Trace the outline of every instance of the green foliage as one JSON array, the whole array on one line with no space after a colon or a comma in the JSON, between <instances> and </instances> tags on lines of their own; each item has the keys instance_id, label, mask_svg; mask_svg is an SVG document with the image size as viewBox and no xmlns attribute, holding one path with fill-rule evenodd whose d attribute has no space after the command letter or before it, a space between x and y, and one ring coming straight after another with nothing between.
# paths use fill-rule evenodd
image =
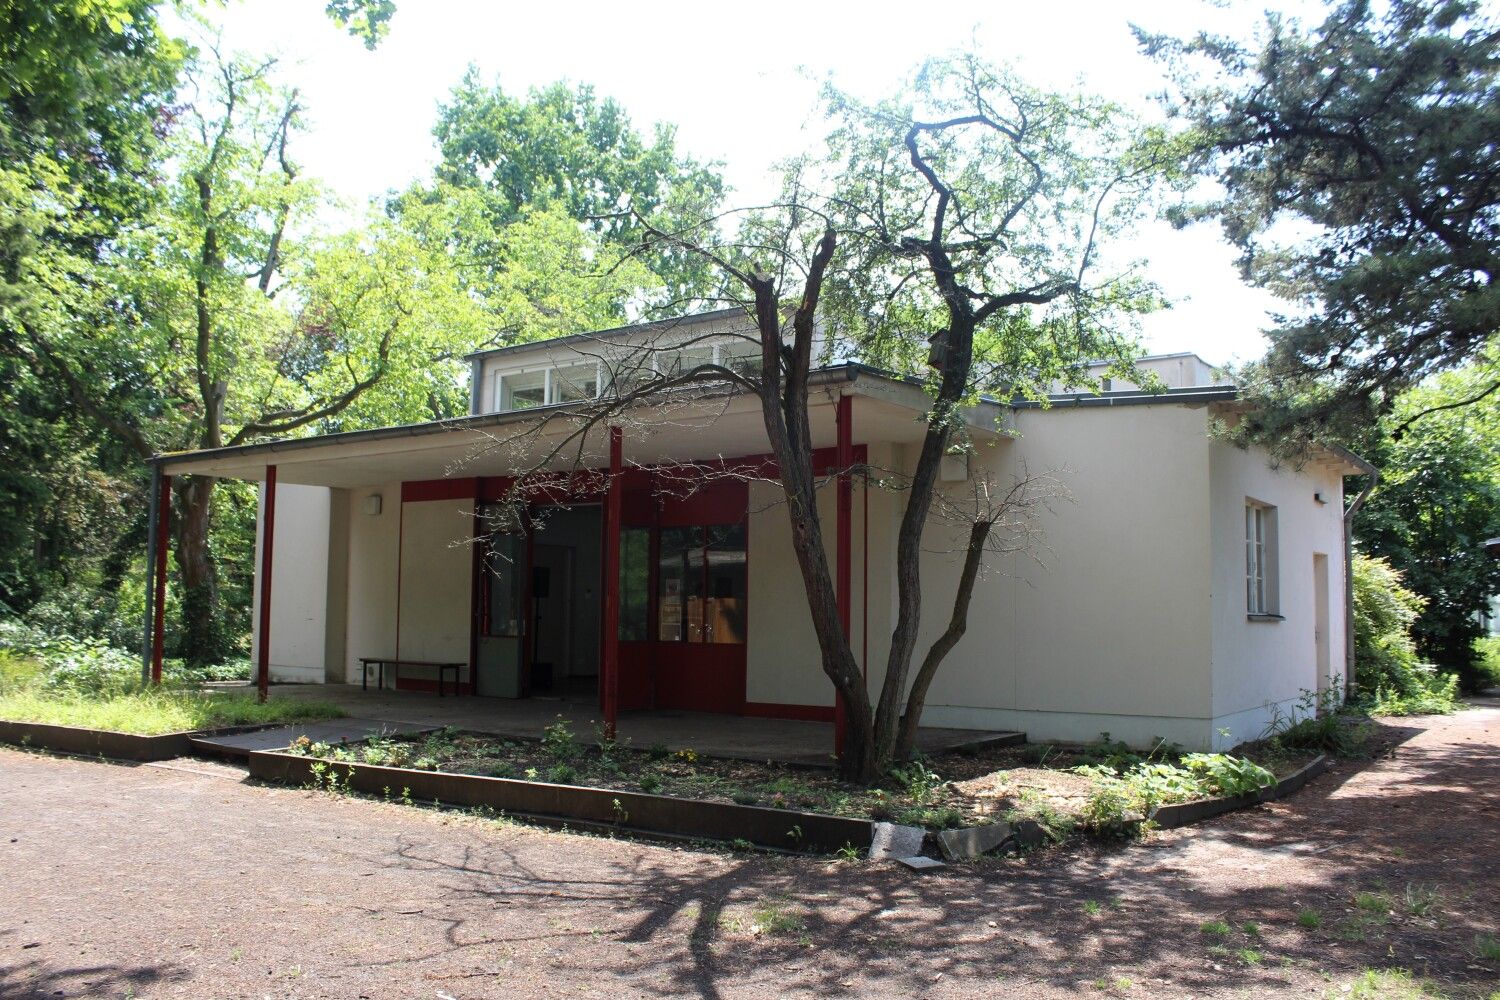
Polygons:
<instances>
[{"instance_id":1,"label":"green foliage","mask_svg":"<svg viewBox=\"0 0 1500 1000\"><path fill-rule=\"evenodd\" d=\"M1417 656L1445 672L1457 672L1462 687L1472 691L1482 683L1473 644L1482 632L1477 616L1500 589L1500 562L1484 550L1484 541L1500 532L1500 391L1470 402L1488 386L1500 385L1500 344L1492 344L1481 363L1440 376L1403 396L1382 426L1383 435L1371 449L1371 457L1382 469L1382 482L1356 519L1356 535L1367 554L1385 559L1401 576L1400 582L1422 598L1409 622ZM1385 686L1407 697L1422 694L1422 688L1393 677Z\"/></svg>"},{"instance_id":2,"label":"green foliage","mask_svg":"<svg viewBox=\"0 0 1500 1000\"><path fill-rule=\"evenodd\" d=\"M349 35L362 41L366 48L372 50L385 38L389 30L389 23L396 11L395 0L327 0L325 11L335 23L345 28Z\"/></svg>"},{"instance_id":3,"label":"green foliage","mask_svg":"<svg viewBox=\"0 0 1500 1000\"><path fill-rule=\"evenodd\" d=\"M1273 705L1270 719L1260 737L1275 750L1293 752L1326 752L1342 756L1354 755L1361 749L1369 735L1368 723L1361 722L1355 713L1340 705L1337 685L1320 695L1315 691L1304 690L1296 706L1285 712Z\"/></svg>"},{"instance_id":4,"label":"green foliage","mask_svg":"<svg viewBox=\"0 0 1500 1000\"><path fill-rule=\"evenodd\" d=\"M935 790L943 784L943 779L920 761L912 761L892 769L888 776L913 802L920 806L925 805L929 802Z\"/></svg>"},{"instance_id":5,"label":"green foliage","mask_svg":"<svg viewBox=\"0 0 1500 1000\"><path fill-rule=\"evenodd\" d=\"M1500 635L1488 635L1475 640L1474 647L1476 667L1481 687L1500 686Z\"/></svg>"},{"instance_id":6,"label":"green foliage","mask_svg":"<svg viewBox=\"0 0 1500 1000\"><path fill-rule=\"evenodd\" d=\"M122 504L139 472L135 454L124 454L111 431L83 413L46 349L58 333L75 330L98 332L119 307L103 286L112 243L151 197L161 125L172 99L183 49L163 35L152 0L12 0L0 6L0 407L6 415L0 422L0 605L20 613L45 590L85 579L84 566L113 555L116 536L135 527ZM105 568L104 591L118 578L118 564Z\"/></svg>"},{"instance_id":7,"label":"green foliage","mask_svg":"<svg viewBox=\"0 0 1500 1000\"><path fill-rule=\"evenodd\" d=\"M1177 157L1158 130L1145 127L1117 104L1087 95L1044 91L971 52L924 61L900 93L873 105L831 88L826 93L827 113L834 123L828 146L836 188L828 208L845 250L832 267L822 300L828 316L869 362L931 381L938 377L928 365L929 340L952 325L943 291L927 272L929 261L916 249L931 241L941 243L976 309L992 293L999 308L986 309L970 344L951 345L972 363L966 375L970 388L1043 399L1054 382L1087 386L1086 362L1102 359L1116 362L1112 374L1127 374L1137 353L1135 317L1160 306L1157 289L1128 266L1079 282L1081 260L1086 272L1098 246L1121 237L1146 215L1155 186L1171 173ZM937 216L933 187L912 165L908 138L962 209ZM790 174L786 198L795 198L811 182L809 165ZM974 125L912 132L915 123L969 119ZM741 242L767 247L771 235L753 227ZM1023 288L1032 294L1010 302L1003 295Z\"/></svg>"},{"instance_id":8,"label":"green foliage","mask_svg":"<svg viewBox=\"0 0 1500 1000\"><path fill-rule=\"evenodd\" d=\"M1199 786L1216 796L1231 797L1259 790L1275 783L1275 777L1270 771L1245 758L1240 758L1220 753L1188 753L1181 758L1182 767L1193 775Z\"/></svg>"},{"instance_id":9,"label":"green foliage","mask_svg":"<svg viewBox=\"0 0 1500 1000\"><path fill-rule=\"evenodd\" d=\"M1443 993L1429 990L1427 984L1416 978L1410 970L1396 968L1379 970L1367 969L1349 984L1349 990L1342 995L1359 1000L1442 1000Z\"/></svg>"},{"instance_id":10,"label":"green foliage","mask_svg":"<svg viewBox=\"0 0 1500 1000\"><path fill-rule=\"evenodd\" d=\"M68 689L51 690L32 687L15 692L0 693L0 719L82 727L145 735L243 725L276 724L341 717L344 710L332 704L302 700L257 702L253 696L242 694L209 694L170 688L109 692L95 695L81 694Z\"/></svg>"},{"instance_id":11,"label":"green foliage","mask_svg":"<svg viewBox=\"0 0 1500 1000\"><path fill-rule=\"evenodd\" d=\"M1383 559L1357 554L1352 565L1354 591L1355 653L1361 688L1369 693L1369 703L1373 714L1411 714L1407 709L1418 711L1453 711L1456 678L1444 678L1430 665L1419 662L1410 631L1429 602L1404 586L1402 575Z\"/></svg>"},{"instance_id":12,"label":"green foliage","mask_svg":"<svg viewBox=\"0 0 1500 1000\"><path fill-rule=\"evenodd\" d=\"M521 219L532 206L554 211L582 226L605 246L619 250L639 243L642 231L636 215L673 231L714 212L724 192L723 182L713 165L702 164L677 152L674 126L658 124L648 138L635 128L623 108L611 98L598 98L592 87L559 82L518 98L484 82L472 66L441 108L434 131L441 158L432 189L416 188L401 199L403 211L414 203L432 200L447 188L477 194L487 223L499 230ZM673 303L708 290L707 266L702 258L675 248L664 250L654 261L661 282L660 301ZM475 260L495 260L482 236L470 242ZM622 319L626 300L623 296L613 303Z\"/></svg>"},{"instance_id":13,"label":"green foliage","mask_svg":"<svg viewBox=\"0 0 1500 1000\"><path fill-rule=\"evenodd\" d=\"M583 748L578 742L567 720L559 715L556 722L544 728L541 743L543 751L549 756L560 763L574 762L583 753Z\"/></svg>"},{"instance_id":14,"label":"green foliage","mask_svg":"<svg viewBox=\"0 0 1500 1000\"><path fill-rule=\"evenodd\" d=\"M1144 760L1134 754L1112 753L1113 763L1082 764L1071 769L1092 779L1093 788L1083 808L1081 817L1085 825L1098 834L1121 835L1131 831L1136 823L1150 818L1158 806L1212 797L1229 797L1260 789L1275 782L1271 772L1247 759L1218 753L1190 753L1181 755L1178 764Z\"/></svg>"},{"instance_id":15,"label":"green foliage","mask_svg":"<svg viewBox=\"0 0 1500 1000\"><path fill-rule=\"evenodd\" d=\"M1492 10L1476 0L1343 0L1331 6L1321 24L1307 26L1273 11L1254 45L1214 35L1185 40L1141 34L1142 45L1176 76L1181 95L1169 109L1190 128L1193 168L1217 180L1222 199L1182 214L1182 221L1214 216L1240 251L1244 276L1286 300L1289 314L1270 332L1271 350L1239 378L1256 407L1239 426L1238 435L1286 452L1313 439L1355 441L1402 390L1477 358L1495 332L1495 275L1500 264L1500 188L1493 183L1494 136L1500 131L1500 39Z\"/></svg>"}]
</instances>

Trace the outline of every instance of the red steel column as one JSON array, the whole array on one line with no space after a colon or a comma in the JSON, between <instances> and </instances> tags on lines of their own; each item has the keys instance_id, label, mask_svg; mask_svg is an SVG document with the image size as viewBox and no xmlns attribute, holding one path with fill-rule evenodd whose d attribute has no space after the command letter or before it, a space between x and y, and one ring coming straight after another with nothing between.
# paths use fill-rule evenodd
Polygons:
<instances>
[{"instance_id":1,"label":"red steel column","mask_svg":"<svg viewBox=\"0 0 1500 1000\"><path fill-rule=\"evenodd\" d=\"M602 611L603 659L601 674L601 703L607 739L614 739L616 731L619 685L619 620L620 600L619 585L623 482L622 475L622 452L623 436L621 427L613 426L609 430L610 468L605 507L604 543L604 587Z\"/></svg>"},{"instance_id":2,"label":"red steel column","mask_svg":"<svg viewBox=\"0 0 1500 1000\"><path fill-rule=\"evenodd\" d=\"M269 646L271 635L271 604L277 470L276 465L267 465L266 471L260 575L260 592L258 636L257 691L259 701L264 702L268 699L269 676Z\"/></svg>"},{"instance_id":3,"label":"red steel column","mask_svg":"<svg viewBox=\"0 0 1500 1000\"><path fill-rule=\"evenodd\" d=\"M172 476L162 475L158 502L154 580L150 582L154 588L153 631L151 663L151 684L156 686L161 684L164 650L165 604L167 584L168 541L170 518Z\"/></svg>"},{"instance_id":4,"label":"red steel column","mask_svg":"<svg viewBox=\"0 0 1500 1000\"><path fill-rule=\"evenodd\" d=\"M836 461L838 470L837 487L836 558L836 596L844 638L849 642L851 635L852 580L852 468L853 460L852 429L852 396L839 396L836 409L837 444ZM842 757L847 723L847 708L842 694L836 693L835 722L835 754Z\"/></svg>"}]
</instances>

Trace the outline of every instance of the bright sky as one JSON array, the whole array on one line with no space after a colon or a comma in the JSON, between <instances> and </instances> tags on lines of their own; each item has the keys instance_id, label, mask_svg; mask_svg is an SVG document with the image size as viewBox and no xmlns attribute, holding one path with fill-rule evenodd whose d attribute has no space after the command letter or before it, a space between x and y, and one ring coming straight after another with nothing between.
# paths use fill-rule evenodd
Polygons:
<instances>
[{"instance_id":1,"label":"bright sky","mask_svg":"<svg viewBox=\"0 0 1500 1000\"><path fill-rule=\"evenodd\" d=\"M399 0L388 38L372 53L327 20L323 0L232 0L215 14L226 49L282 54L284 82L300 87L311 125L293 152L302 164L344 197L359 202L427 174L436 158L431 132L438 105L471 62L512 94L559 79L588 83L624 104L639 128L660 120L677 124L680 150L702 159L721 161L733 204L750 204L774 191L772 164L819 141L821 124L813 113L818 82L829 75L846 89L871 98L890 92L919 60L973 43L991 58L1011 62L1036 83L1061 88L1078 85L1151 115L1151 97L1166 86L1158 67L1137 52L1129 25L1186 34L1202 29L1244 35L1268 5L1316 16L1304 0L1216 3L1205 0L1091 0L819 3L814 0L760 0L752 4L583 2L519 4L479 0ZM1145 320L1146 347L1154 353L1192 350L1214 363L1248 360L1261 354L1270 296L1241 284L1229 249L1212 225L1180 231L1155 223L1140 231L1131 248L1175 305Z\"/></svg>"}]
</instances>

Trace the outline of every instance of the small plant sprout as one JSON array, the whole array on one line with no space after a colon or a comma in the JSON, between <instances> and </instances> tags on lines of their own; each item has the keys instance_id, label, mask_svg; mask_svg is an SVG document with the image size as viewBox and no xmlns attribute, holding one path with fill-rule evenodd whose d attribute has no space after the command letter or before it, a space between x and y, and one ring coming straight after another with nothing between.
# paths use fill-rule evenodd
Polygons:
<instances>
[{"instance_id":1,"label":"small plant sprout","mask_svg":"<svg viewBox=\"0 0 1500 1000\"><path fill-rule=\"evenodd\" d=\"M1475 937L1474 949L1477 956L1488 962L1500 962L1500 941L1494 934L1480 934Z\"/></svg>"},{"instance_id":2,"label":"small plant sprout","mask_svg":"<svg viewBox=\"0 0 1500 1000\"><path fill-rule=\"evenodd\" d=\"M1305 907L1298 910L1296 917L1296 922L1299 927L1310 930L1317 929L1321 924L1321 918L1319 914L1315 909L1309 907Z\"/></svg>"},{"instance_id":3,"label":"small plant sprout","mask_svg":"<svg viewBox=\"0 0 1500 1000\"><path fill-rule=\"evenodd\" d=\"M1250 966L1258 965L1263 961L1264 957L1259 951L1249 948L1239 949L1236 955L1245 965Z\"/></svg>"},{"instance_id":4,"label":"small plant sprout","mask_svg":"<svg viewBox=\"0 0 1500 1000\"><path fill-rule=\"evenodd\" d=\"M1100 914L1102 910L1101 904L1095 900L1085 900L1082 905L1084 913L1089 916L1096 916Z\"/></svg>"},{"instance_id":5,"label":"small plant sprout","mask_svg":"<svg viewBox=\"0 0 1500 1000\"><path fill-rule=\"evenodd\" d=\"M1411 883L1406 886L1403 895L1403 904L1408 914L1415 917L1429 917L1438 906L1441 900L1441 892L1437 887Z\"/></svg>"},{"instance_id":6,"label":"small plant sprout","mask_svg":"<svg viewBox=\"0 0 1500 1000\"><path fill-rule=\"evenodd\" d=\"M1205 936L1215 938L1226 938L1231 932L1231 928L1229 924L1222 920L1205 921L1200 927L1200 932Z\"/></svg>"},{"instance_id":7,"label":"small plant sprout","mask_svg":"<svg viewBox=\"0 0 1500 1000\"><path fill-rule=\"evenodd\" d=\"M806 929L805 922L795 913L787 908L784 900L774 899L764 899L759 902L752 911L750 927L752 933L760 935L802 934Z\"/></svg>"}]
</instances>

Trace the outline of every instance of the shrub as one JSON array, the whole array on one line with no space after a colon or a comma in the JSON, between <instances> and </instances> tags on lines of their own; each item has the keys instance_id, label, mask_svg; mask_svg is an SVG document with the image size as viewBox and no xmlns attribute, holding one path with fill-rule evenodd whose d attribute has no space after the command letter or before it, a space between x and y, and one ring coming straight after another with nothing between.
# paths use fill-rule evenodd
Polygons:
<instances>
[{"instance_id":1,"label":"shrub","mask_svg":"<svg viewBox=\"0 0 1500 1000\"><path fill-rule=\"evenodd\" d=\"M1240 758L1220 753L1188 753L1181 758L1182 765L1196 778L1201 787L1217 796L1232 797L1261 789L1275 783L1274 775L1268 770L1245 758Z\"/></svg>"},{"instance_id":2,"label":"shrub","mask_svg":"<svg viewBox=\"0 0 1500 1000\"><path fill-rule=\"evenodd\" d=\"M544 728L541 744L543 750L556 761L563 763L574 761L582 751L566 719L559 716L556 722Z\"/></svg>"},{"instance_id":3,"label":"shrub","mask_svg":"<svg viewBox=\"0 0 1500 1000\"><path fill-rule=\"evenodd\" d=\"M1137 818L1131 815L1132 797L1124 782L1117 778L1096 779L1096 785L1083 807L1081 815L1084 825L1098 834L1111 835L1124 835L1132 818Z\"/></svg>"},{"instance_id":4,"label":"shrub","mask_svg":"<svg viewBox=\"0 0 1500 1000\"><path fill-rule=\"evenodd\" d=\"M1368 711L1375 716L1396 716L1450 714L1457 710L1458 704L1458 675L1440 675L1432 688L1411 694L1402 694L1382 686L1376 688L1373 696L1368 702Z\"/></svg>"},{"instance_id":5,"label":"shrub","mask_svg":"<svg viewBox=\"0 0 1500 1000\"><path fill-rule=\"evenodd\" d=\"M1356 754L1369 735L1369 725L1360 722L1348 711L1339 706L1337 690L1330 690L1321 695L1304 689L1298 704L1288 714L1273 706L1271 719L1262 733L1262 738L1274 749L1296 752L1326 752L1342 755Z\"/></svg>"},{"instance_id":6,"label":"shrub","mask_svg":"<svg viewBox=\"0 0 1500 1000\"><path fill-rule=\"evenodd\" d=\"M1500 634L1479 637L1474 644L1476 668L1479 675L1481 688L1500 686Z\"/></svg>"},{"instance_id":7,"label":"shrub","mask_svg":"<svg viewBox=\"0 0 1500 1000\"><path fill-rule=\"evenodd\" d=\"M1405 586L1402 574L1383 559L1356 554L1352 564L1354 603L1355 661L1358 666L1357 677L1365 704L1381 714L1399 714L1448 712L1454 709L1456 688L1431 665L1420 662L1411 633L1414 625L1429 602Z\"/></svg>"}]
</instances>

